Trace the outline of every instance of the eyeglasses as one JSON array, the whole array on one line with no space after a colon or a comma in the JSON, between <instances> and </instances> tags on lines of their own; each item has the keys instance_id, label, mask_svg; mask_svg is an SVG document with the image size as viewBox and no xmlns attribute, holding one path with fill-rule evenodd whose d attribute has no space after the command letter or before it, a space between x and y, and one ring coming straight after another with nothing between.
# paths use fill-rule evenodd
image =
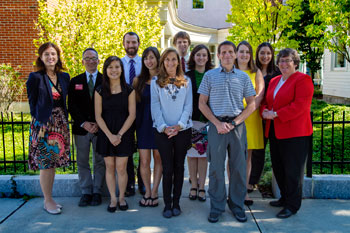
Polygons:
<instances>
[{"instance_id":1,"label":"eyeglasses","mask_svg":"<svg viewBox=\"0 0 350 233\"><path fill-rule=\"evenodd\" d=\"M280 65L282 63L290 63L294 60L290 59L280 59L279 61Z\"/></svg>"},{"instance_id":2,"label":"eyeglasses","mask_svg":"<svg viewBox=\"0 0 350 233\"><path fill-rule=\"evenodd\" d=\"M83 58L84 61L96 61L99 59L96 57L90 57L92 58L88 57Z\"/></svg>"}]
</instances>

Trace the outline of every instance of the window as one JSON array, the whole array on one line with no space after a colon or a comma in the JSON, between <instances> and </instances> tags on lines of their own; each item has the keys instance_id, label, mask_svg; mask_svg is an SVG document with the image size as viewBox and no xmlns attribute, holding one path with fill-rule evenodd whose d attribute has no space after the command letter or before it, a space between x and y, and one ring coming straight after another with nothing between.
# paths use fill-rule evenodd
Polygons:
<instances>
[{"instance_id":1,"label":"window","mask_svg":"<svg viewBox=\"0 0 350 233\"><path fill-rule=\"evenodd\" d=\"M204 7L204 0L194 0L191 2L193 2L192 6L193 4L193 9L203 9Z\"/></svg>"},{"instance_id":2,"label":"window","mask_svg":"<svg viewBox=\"0 0 350 233\"><path fill-rule=\"evenodd\" d=\"M334 68L345 68L346 66L346 60L344 55L339 53L334 53Z\"/></svg>"}]
</instances>

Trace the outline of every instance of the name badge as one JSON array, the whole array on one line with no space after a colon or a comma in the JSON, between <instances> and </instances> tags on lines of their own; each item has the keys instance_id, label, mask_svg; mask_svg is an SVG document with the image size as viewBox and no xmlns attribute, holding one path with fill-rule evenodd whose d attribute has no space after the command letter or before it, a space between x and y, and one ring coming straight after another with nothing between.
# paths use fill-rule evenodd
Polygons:
<instances>
[{"instance_id":1,"label":"name badge","mask_svg":"<svg viewBox=\"0 0 350 233\"><path fill-rule=\"evenodd\" d=\"M75 84L75 90L83 90L83 84Z\"/></svg>"}]
</instances>

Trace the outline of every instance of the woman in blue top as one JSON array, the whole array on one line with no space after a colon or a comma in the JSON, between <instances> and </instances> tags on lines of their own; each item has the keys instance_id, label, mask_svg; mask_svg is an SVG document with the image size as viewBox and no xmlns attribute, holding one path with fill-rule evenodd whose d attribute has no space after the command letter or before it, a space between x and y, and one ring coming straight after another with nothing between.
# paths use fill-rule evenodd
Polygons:
<instances>
[{"instance_id":1,"label":"woman in blue top","mask_svg":"<svg viewBox=\"0 0 350 233\"><path fill-rule=\"evenodd\" d=\"M151 113L150 96L150 87L151 79L158 74L159 61L160 57L159 50L155 47L147 47L142 54L142 66L140 75L134 79L133 85L136 93L136 125L137 147L139 149L140 159L140 169L143 182L145 186L146 192L138 204L143 207L154 207L158 206L158 189L162 174L162 168L160 155L155 144L155 140ZM151 170L150 166L151 160L151 150L153 153L154 164L153 181L153 187L151 190Z\"/></svg>"},{"instance_id":2,"label":"woman in blue top","mask_svg":"<svg viewBox=\"0 0 350 233\"><path fill-rule=\"evenodd\" d=\"M192 112L192 89L190 79L183 74L179 56L176 50L172 48L168 48L163 53L160 59L160 67L159 75L151 80L151 111L153 122L153 127L156 128L155 139L162 160L163 172L163 194L165 206L163 216L167 218L180 215L181 211L179 203L183 184L184 174L184 161L187 150L191 143L191 132L192 122L191 118Z\"/></svg>"}]
</instances>

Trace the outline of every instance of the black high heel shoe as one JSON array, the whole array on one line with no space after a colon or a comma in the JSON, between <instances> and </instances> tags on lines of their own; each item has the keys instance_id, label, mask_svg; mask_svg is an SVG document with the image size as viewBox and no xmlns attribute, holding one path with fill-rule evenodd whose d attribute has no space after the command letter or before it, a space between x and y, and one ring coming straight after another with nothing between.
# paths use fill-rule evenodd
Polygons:
<instances>
[{"instance_id":1,"label":"black high heel shoe","mask_svg":"<svg viewBox=\"0 0 350 233\"><path fill-rule=\"evenodd\" d=\"M199 201L204 202L206 201L206 191L203 189L199 189L198 194L201 192L205 193L204 194L204 196L202 197L198 195L198 199Z\"/></svg>"}]
</instances>

